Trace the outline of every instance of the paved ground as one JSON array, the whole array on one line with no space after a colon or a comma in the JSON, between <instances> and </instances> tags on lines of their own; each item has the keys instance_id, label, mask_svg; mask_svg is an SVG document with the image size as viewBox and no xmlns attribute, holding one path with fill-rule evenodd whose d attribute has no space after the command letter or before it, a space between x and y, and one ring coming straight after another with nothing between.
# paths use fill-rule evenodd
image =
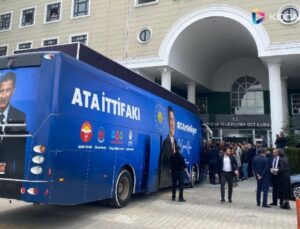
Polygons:
<instances>
[{"instance_id":1,"label":"paved ground","mask_svg":"<svg viewBox=\"0 0 300 229\"><path fill-rule=\"evenodd\" d=\"M233 198L233 203L220 204L219 185L213 186L209 184L204 184L192 189L186 189L185 192L186 203L174 202L170 201L170 190L164 190L149 196L135 196L128 206L122 209L112 209L109 207L97 204L89 204L77 206L34 206L31 204L15 201L11 203L5 199L0 199L0 229L5 228L96 228L122 229L161 228L173 228L222 229L270 228L273 229L281 228L296 229L296 217L295 202L291 202L292 209L289 211L274 207L270 209L266 209L256 206L255 197L255 180L248 181L240 182L238 187L234 189Z\"/></svg>"}]
</instances>

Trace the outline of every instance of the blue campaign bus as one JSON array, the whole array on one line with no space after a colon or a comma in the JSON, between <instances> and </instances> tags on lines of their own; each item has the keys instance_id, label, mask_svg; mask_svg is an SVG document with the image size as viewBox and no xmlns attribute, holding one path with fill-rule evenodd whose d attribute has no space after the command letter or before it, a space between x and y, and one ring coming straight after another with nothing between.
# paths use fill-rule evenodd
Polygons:
<instances>
[{"instance_id":1,"label":"blue campaign bus","mask_svg":"<svg viewBox=\"0 0 300 229\"><path fill-rule=\"evenodd\" d=\"M80 44L52 47L50 51L43 49L0 58L0 197L35 203L72 205L106 199L115 207L125 206L133 193L144 192L150 193L171 185L168 158L163 150L172 127L174 134L174 138L180 147L192 176L192 185L199 179L199 168L202 136L201 123L194 105L88 48ZM173 120L170 119L170 112L173 112Z\"/></svg>"}]
</instances>

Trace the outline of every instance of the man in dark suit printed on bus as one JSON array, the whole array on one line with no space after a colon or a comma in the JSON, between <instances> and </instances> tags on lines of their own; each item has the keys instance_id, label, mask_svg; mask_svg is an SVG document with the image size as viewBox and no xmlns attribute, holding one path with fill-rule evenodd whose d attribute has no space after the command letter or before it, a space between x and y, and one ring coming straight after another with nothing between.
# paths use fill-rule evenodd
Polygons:
<instances>
[{"instance_id":1,"label":"man in dark suit printed on bus","mask_svg":"<svg viewBox=\"0 0 300 229\"><path fill-rule=\"evenodd\" d=\"M175 138L175 117L173 108L170 105L168 108L168 115L169 133L165 139L164 138L161 154L161 166L160 187L165 187L170 186L171 182L171 170L170 157L174 154L176 150L177 142Z\"/></svg>"},{"instance_id":2,"label":"man in dark suit printed on bus","mask_svg":"<svg viewBox=\"0 0 300 229\"><path fill-rule=\"evenodd\" d=\"M10 103L11 98L15 92L16 76L13 72L10 72L6 74L0 79L0 122L3 123L25 123L25 114L21 111L13 107Z\"/></svg>"},{"instance_id":3,"label":"man in dark suit printed on bus","mask_svg":"<svg viewBox=\"0 0 300 229\"><path fill-rule=\"evenodd\" d=\"M13 95L15 91L16 83L16 75L12 72L7 72L0 80L0 131L1 135L0 140L0 177L15 178L21 178L23 174L25 143L25 138L18 137L17 135L23 134L26 132L25 121L25 114L21 111L12 106L10 102ZM20 124L20 126L15 126L10 124ZM13 137L8 137L13 135L16 135ZM9 135L7 137L4 135Z\"/></svg>"}]
</instances>

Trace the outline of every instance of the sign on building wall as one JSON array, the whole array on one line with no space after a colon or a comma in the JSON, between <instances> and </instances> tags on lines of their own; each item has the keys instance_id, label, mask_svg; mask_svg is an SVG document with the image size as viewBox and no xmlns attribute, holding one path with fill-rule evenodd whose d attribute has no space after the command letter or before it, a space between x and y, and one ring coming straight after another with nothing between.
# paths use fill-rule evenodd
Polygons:
<instances>
[{"instance_id":1,"label":"sign on building wall","mask_svg":"<svg viewBox=\"0 0 300 229\"><path fill-rule=\"evenodd\" d=\"M239 129L270 129L271 127L271 123L270 116L268 115L245 115L241 116L233 115L206 115L201 117L203 121L203 122L211 128L218 128Z\"/></svg>"}]
</instances>

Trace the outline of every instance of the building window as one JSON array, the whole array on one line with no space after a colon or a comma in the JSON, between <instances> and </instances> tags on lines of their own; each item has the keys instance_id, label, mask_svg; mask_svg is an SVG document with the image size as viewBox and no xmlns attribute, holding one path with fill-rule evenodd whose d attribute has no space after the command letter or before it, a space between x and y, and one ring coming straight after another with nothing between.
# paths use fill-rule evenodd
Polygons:
<instances>
[{"instance_id":1,"label":"building window","mask_svg":"<svg viewBox=\"0 0 300 229\"><path fill-rule=\"evenodd\" d=\"M89 4L90 4L89 0L73 0L73 15L71 16L76 17L85 16L89 15Z\"/></svg>"},{"instance_id":2,"label":"building window","mask_svg":"<svg viewBox=\"0 0 300 229\"><path fill-rule=\"evenodd\" d=\"M138 36L138 41L141 43L145 43L149 42L152 36L152 33L150 29L148 28L142 28L139 33Z\"/></svg>"},{"instance_id":3,"label":"building window","mask_svg":"<svg viewBox=\"0 0 300 229\"><path fill-rule=\"evenodd\" d=\"M61 4L59 1L58 3L54 3L46 5L46 22L51 22L60 20L61 10Z\"/></svg>"},{"instance_id":4,"label":"building window","mask_svg":"<svg viewBox=\"0 0 300 229\"><path fill-rule=\"evenodd\" d=\"M300 94L292 94L291 97L292 113L293 114L300 114Z\"/></svg>"},{"instance_id":5,"label":"building window","mask_svg":"<svg viewBox=\"0 0 300 229\"><path fill-rule=\"evenodd\" d=\"M279 10L278 17L281 23L288 25L294 24L299 21L299 8L295 6L291 5L286 5L288 6L285 6Z\"/></svg>"},{"instance_id":6,"label":"building window","mask_svg":"<svg viewBox=\"0 0 300 229\"><path fill-rule=\"evenodd\" d=\"M42 46L48 46L57 45L58 43L58 38L52 38L54 39L49 39L43 40Z\"/></svg>"},{"instance_id":7,"label":"building window","mask_svg":"<svg viewBox=\"0 0 300 229\"><path fill-rule=\"evenodd\" d=\"M71 36L71 43L79 42L83 44L87 45L87 34L84 34L80 35L75 35Z\"/></svg>"},{"instance_id":8,"label":"building window","mask_svg":"<svg viewBox=\"0 0 300 229\"><path fill-rule=\"evenodd\" d=\"M147 4L156 3L159 1L157 0L136 0L136 5L140 5Z\"/></svg>"},{"instance_id":9,"label":"building window","mask_svg":"<svg viewBox=\"0 0 300 229\"><path fill-rule=\"evenodd\" d=\"M12 13L7 13L0 15L0 31L5 31L10 29L11 25L11 19Z\"/></svg>"},{"instance_id":10,"label":"building window","mask_svg":"<svg viewBox=\"0 0 300 229\"><path fill-rule=\"evenodd\" d=\"M0 49L0 56L6 56L7 54L7 48L8 50L7 46L1 46Z\"/></svg>"},{"instance_id":11,"label":"building window","mask_svg":"<svg viewBox=\"0 0 300 229\"><path fill-rule=\"evenodd\" d=\"M30 49L32 46L32 42L24 42L26 43L22 43L18 44L17 49L19 50Z\"/></svg>"},{"instance_id":12,"label":"building window","mask_svg":"<svg viewBox=\"0 0 300 229\"><path fill-rule=\"evenodd\" d=\"M264 114L264 107L263 88L259 81L254 78L254 77L249 76L245 76L240 78L232 85L231 94L231 109L233 114L241 115Z\"/></svg>"},{"instance_id":13,"label":"building window","mask_svg":"<svg viewBox=\"0 0 300 229\"><path fill-rule=\"evenodd\" d=\"M196 102L198 109L199 114L206 114L207 112L207 97L199 97L198 99L197 97L197 102Z\"/></svg>"},{"instance_id":14,"label":"building window","mask_svg":"<svg viewBox=\"0 0 300 229\"><path fill-rule=\"evenodd\" d=\"M28 9L22 10L22 15L21 20L22 18L21 25L23 27L33 25L34 25L35 13L35 8L32 8Z\"/></svg>"}]
</instances>

